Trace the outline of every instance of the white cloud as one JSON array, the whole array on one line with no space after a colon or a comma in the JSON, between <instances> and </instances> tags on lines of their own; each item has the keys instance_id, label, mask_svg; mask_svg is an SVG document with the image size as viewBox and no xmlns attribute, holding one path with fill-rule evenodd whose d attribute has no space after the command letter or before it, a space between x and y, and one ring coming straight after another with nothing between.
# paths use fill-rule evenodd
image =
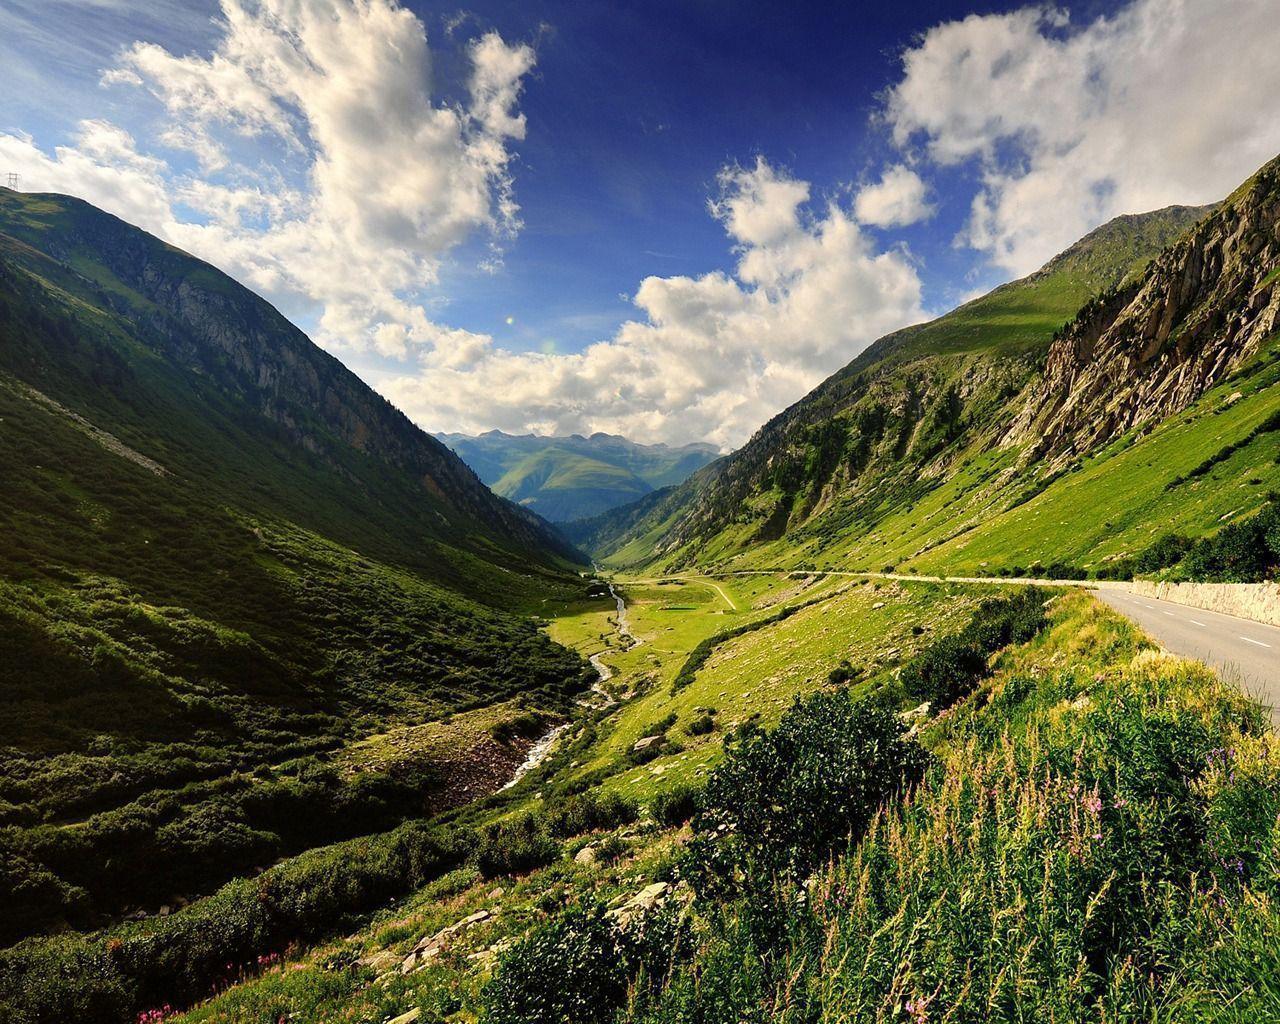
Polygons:
<instances>
[{"instance_id":1,"label":"white cloud","mask_svg":"<svg viewBox=\"0 0 1280 1024\"><path fill-rule=\"evenodd\" d=\"M381 390L428 428L534 430L547 433L604 429L651 442L706 438L724 446L738 446L769 415L797 399L877 337L922 317L919 277L905 251L877 251L848 210L831 201L809 210L810 185L779 172L761 160L753 168L727 170L720 178L721 191L709 211L722 222L738 256L734 272L644 279L633 299L643 318L624 324L613 337L576 354L516 353L487 344L473 347L475 358L446 365L438 350L426 354L417 372L381 381Z\"/></svg>"},{"instance_id":2,"label":"white cloud","mask_svg":"<svg viewBox=\"0 0 1280 1024\"><path fill-rule=\"evenodd\" d=\"M165 149L151 153L106 121L83 121L72 143L45 154L26 135L0 135L2 165L23 167L26 187L75 193L216 264L298 316L314 317L327 348L407 361L403 370L376 374L379 388L428 428L566 431L611 430L646 440L682 441L697 437L737 446L769 415L797 399L877 337L922 317L920 280L906 249L883 249L861 229L850 203L814 197L810 185L763 162L724 171L708 212L723 225L735 259L732 271L644 279L632 297L638 315L607 338L578 353L510 351L488 336L436 323L426 304L444 261L477 234L497 247L521 226L512 180L513 148L527 132L518 99L536 55L489 32L469 44L459 98L447 103L430 92L434 60L419 19L392 0L221 0L221 35L209 53L177 55L149 42L134 43L100 78L104 89L147 90L164 114L154 136ZM882 220L924 202L922 184L919 196L879 201Z\"/></svg>"},{"instance_id":3,"label":"white cloud","mask_svg":"<svg viewBox=\"0 0 1280 1024\"><path fill-rule=\"evenodd\" d=\"M927 187L919 175L904 165L898 164L887 169L877 183L865 186L858 191L854 204L855 215L861 223L882 228L908 225L929 218L935 210L929 201Z\"/></svg>"},{"instance_id":4,"label":"white cloud","mask_svg":"<svg viewBox=\"0 0 1280 1024\"><path fill-rule=\"evenodd\" d=\"M101 78L104 88L146 88L166 112L156 137L166 148L193 153L203 175L177 174L164 159L140 151L129 135L102 121L83 121L75 144L42 154L25 135L0 135L0 152L24 170L24 187L73 192L209 260L297 313L318 315L320 341L329 347L403 356L415 347L457 341L460 333L433 325L422 308L422 292L436 282L443 259L477 231L498 241L520 227L510 176L511 144L524 137L525 123L517 108L522 81L535 63L532 50L489 33L470 44L466 103L440 101L430 93L433 57L420 19L393 0L221 0L221 37L210 55L176 55L153 43L135 42Z\"/></svg>"},{"instance_id":5,"label":"white cloud","mask_svg":"<svg viewBox=\"0 0 1280 1024\"><path fill-rule=\"evenodd\" d=\"M1038 6L1002 15L976 16L937 26L903 56L903 79L889 92L886 113L896 143L905 150L917 148L940 166L977 160L982 180L962 241L988 253L996 264L1016 274L1030 271L1097 224L1121 213L1218 200L1280 149L1280 120L1275 117L1274 98L1280 91L1280 24L1273 4L1252 0L1135 0L1113 17L1072 28L1064 11Z\"/></svg>"}]
</instances>

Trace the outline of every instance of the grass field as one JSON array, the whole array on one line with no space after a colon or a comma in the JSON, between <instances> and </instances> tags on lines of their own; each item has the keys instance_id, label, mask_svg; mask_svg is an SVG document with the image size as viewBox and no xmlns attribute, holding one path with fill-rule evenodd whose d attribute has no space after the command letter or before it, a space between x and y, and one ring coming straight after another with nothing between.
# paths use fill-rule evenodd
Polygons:
<instances>
[{"instance_id":1,"label":"grass field","mask_svg":"<svg viewBox=\"0 0 1280 1024\"><path fill-rule=\"evenodd\" d=\"M993 589L908 582L852 582L831 577L778 574L693 581L621 582L633 631L643 642L623 651L612 628L613 608L569 609L549 626L552 637L586 655L599 653L616 672L608 687L629 698L595 730L596 739L573 753L576 764L562 767L557 780L563 785L589 779L609 790L647 803L658 792L702 778L720 758L725 737L745 722L772 726L797 696L828 685L829 674L845 662L867 677L906 658L935 636L961 624L977 601L994 593ZM688 685L673 694L671 685L691 652L703 641L759 622L764 625L719 643ZM667 736L671 749L638 766L627 763L636 741L655 735ZM709 715L714 725L707 733L689 734L690 724ZM773 621L784 608L798 609L785 618Z\"/></svg>"}]
</instances>

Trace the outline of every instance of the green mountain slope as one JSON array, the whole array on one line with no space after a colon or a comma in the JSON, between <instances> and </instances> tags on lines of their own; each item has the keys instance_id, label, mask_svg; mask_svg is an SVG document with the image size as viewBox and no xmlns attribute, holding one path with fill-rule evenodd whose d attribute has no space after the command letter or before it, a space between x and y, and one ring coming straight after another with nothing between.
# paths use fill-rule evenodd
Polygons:
<instances>
[{"instance_id":1,"label":"green mountain slope","mask_svg":"<svg viewBox=\"0 0 1280 1024\"><path fill-rule=\"evenodd\" d=\"M536 517L493 495L449 450L419 430L265 303L208 266L75 199L0 192L0 525L0 897L7 909L0 940L66 921L90 923L133 906L155 907L302 848L452 805L479 786L496 784L524 755L519 729L496 745L479 725L423 750L388 748L372 759L348 753L360 738L478 708L496 724L513 698L554 713L584 681L585 663L543 637L526 612L580 591L572 552Z\"/></svg>"},{"instance_id":2,"label":"green mountain slope","mask_svg":"<svg viewBox=\"0 0 1280 1024\"><path fill-rule=\"evenodd\" d=\"M1276 166L1270 164L1218 208L1174 208L1121 218L1101 227L1028 278L1006 285L933 322L889 335L760 430L744 448L710 469L650 514L627 509L575 536L599 559L612 564L757 565L967 570L1060 563L1098 571L1103 559L1132 556L1172 523L1194 536L1257 510L1275 477L1266 437L1234 459L1245 488L1165 485L1260 426L1274 398L1267 363L1276 321ZM1180 422L1177 444L1160 446L1159 437Z\"/></svg>"},{"instance_id":3,"label":"green mountain slope","mask_svg":"<svg viewBox=\"0 0 1280 1024\"><path fill-rule=\"evenodd\" d=\"M475 437L459 434L439 435L494 491L558 523L590 518L633 501L655 489L676 485L720 455L716 447L701 443L674 447L663 444L642 445L615 435L600 433L564 437L514 436L495 430Z\"/></svg>"},{"instance_id":4,"label":"green mountain slope","mask_svg":"<svg viewBox=\"0 0 1280 1024\"><path fill-rule=\"evenodd\" d=\"M528 455L504 474L492 487L496 493L533 510L551 521L565 521L596 514L649 493L651 486L627 469L574 452L552 447Z\"/></svg>"}]
</instances>

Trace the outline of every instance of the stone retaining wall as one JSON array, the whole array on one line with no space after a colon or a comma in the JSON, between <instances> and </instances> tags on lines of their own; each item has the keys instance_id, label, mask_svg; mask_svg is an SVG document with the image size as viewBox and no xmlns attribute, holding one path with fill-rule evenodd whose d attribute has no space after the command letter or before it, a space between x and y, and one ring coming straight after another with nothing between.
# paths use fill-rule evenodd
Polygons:
<instances>
[{"instance_id":1,"label":"stone retaining wall","mask_svg":"<svg viewBox=\"0 0 1280 1024\"><path fill-rule=\"evenodd\" d=\"M1179 604L1227 614L1280 627L1280 584L1155 583L1146 581L1135 581L1126 585L1131 592Z\"/></svg>"}]
</instances>

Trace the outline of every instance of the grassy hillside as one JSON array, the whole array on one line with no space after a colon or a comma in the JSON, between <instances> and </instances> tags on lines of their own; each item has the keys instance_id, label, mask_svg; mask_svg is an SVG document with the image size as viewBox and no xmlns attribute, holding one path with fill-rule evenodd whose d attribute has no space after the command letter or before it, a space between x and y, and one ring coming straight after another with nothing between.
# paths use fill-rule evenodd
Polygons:
<instances>
[{"instance_id":1,"label":"grassy hillside","mask_svg":"<svg viewBox=\"0 0 1280 1024\"><path fill-rule=\"evenodd\" d=\"M883 337L804 399L763 426L746 446L651 510L637 506L606 515L572 535L605 565L624 566L652 561L667 565L713 564L786 537L785 548L800 547L806 534L845 538L872 532L885 516L912 505L974 454L999 448L1024 396L1036 379L1055 332L1098 291L1112 289L1131 277L1206 210L1175 207L1145 215L1119 218L1090 234L1032 276L1003 286L936 320Z\"/></svg>"},{"instance_id":2,"label":"grassy hillside","mask_svg":"<svg viewBox=\"0 0 1280 1024\"><path fill-rule=\"evenodd\" d=\"M1097 230L1027 279L1004 286L935 321L882 339L796 405L765 425L745 448L666 498L604 515L573 535L605 565L907 569L964 574L1042 566L1093 574L1125 573L1162 534L1200 538L1258 513L1276 487L1277 332L1280 202L1280 163L1266 166L1227 201L1212 210L1177 208L1117 220Z\"/></svg>"},{"instance_id":3,"label":"grassy hillside","mask_svg":"<svg viewBox=\"0 0 1280 1024\"><path fill-rule=\"evenodd\" d=\"M443 434L439 438L456 451L495 492L517 502L560 524L590 518L616 507L632 502L652 491L678 485L719 455L713 445L695 444L672 447L664 444L642 445L618 436L600 433L562 437L512 436L495 430L481 435Z\"/></svg>"},{"instance_id":4,"label":"grassy hillside","mask_svg":"<svg viewBox=\"0 0 1280 1024\"><path fill-rule=\"evenodd\" d=\"M558 447L549 447L527 455L508 470L492 485L495 493L532 510L553 522L561 522L593 515L639 498L651 491L650 485L628 469Z\"/></svg>"},{"instance_id":5,"label":"grassy hillside","mask_svg":"<svg viewBox=\"0 0 1280 1024\"><path fill-rule=\"evenodd\" d=\"M582 590L565 548L541 522L494 496L448 451L426 437L259 300L203 265L72 199L1 193L0 202L0 525L0 897L7 909L0 940L172 906L289 853L453 806L508 778L536 733L585 685L586 664L546 638L528 616ZM428 736L421 729L452 717L457 728ZM393 737L367 757L369 736Z\"/></svg>"}]
</instances>

